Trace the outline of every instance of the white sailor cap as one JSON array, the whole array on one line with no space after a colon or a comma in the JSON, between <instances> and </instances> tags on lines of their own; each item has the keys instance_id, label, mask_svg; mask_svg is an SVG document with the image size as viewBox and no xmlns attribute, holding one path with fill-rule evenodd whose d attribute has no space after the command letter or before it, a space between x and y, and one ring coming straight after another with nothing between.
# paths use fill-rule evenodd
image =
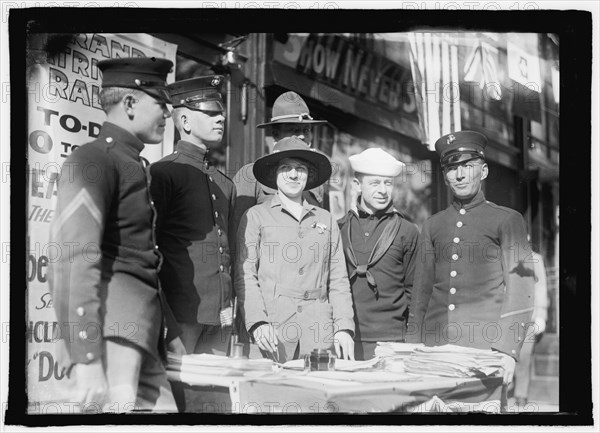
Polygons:
<instances>
[{"instance_id":1,"label":"white sailor cap","mask_svg":"<svg viewBox=\"0 0 600 433\"><path fill-rule=\"evenodd\" d=\"M349 159L351 166L355 173L360 173L370 175L374 175L394 177L400 175L402 168L405 164L380 148L369 148L359 154L350 156Z\"/></svg>"}]
</instances>

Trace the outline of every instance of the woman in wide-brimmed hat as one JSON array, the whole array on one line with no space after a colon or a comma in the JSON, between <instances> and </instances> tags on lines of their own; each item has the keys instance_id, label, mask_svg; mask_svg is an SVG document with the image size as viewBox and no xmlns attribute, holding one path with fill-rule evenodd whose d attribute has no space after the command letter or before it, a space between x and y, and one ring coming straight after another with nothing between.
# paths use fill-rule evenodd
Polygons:
<instances>
[{"instance_id":1,"label":"woman in wide-brimmed hat","mask_svg":"<svg viewBox=\"0 0 600 433\"><path fill-rule=\"evenodd\" d=\"M258 350L265 356L282 362L300 357L316 348L327 349L335 348L338 357L353 359L354 354L353 341L354 326L352 303L346 268L337 224L328 211L308 203L302 196L303 190L323 184L331 176L331 164L326 155L310 148L298 138L284 138L276 144L272 153L257 160L254 166L254 174L259 182L277 190L271 200L251 208L244 214L238 229L237 244L241 250L236 265L235 290L242 302L246 325L254 343L249 356L258 356Z\"/></svg>"},{"instance_id":2,"label":"woman in wide-brimmed hat","mask_svg":"<svg viewBox=\"0 0 600 433\"><path fill-rule=\"evenodd\" d=\"M276 143L284 138L294 136L304 142L310 147L313 135L313 127L329 123L325 120L318 120L313 118L306 103L300 95L295 92L289 91L278 96L273 105L271 121L257 125L257 129L264 129L267 135ZM254 161L240 168L233 178L236 189L236 199L232 219L232 226L237 228L244 213L253 206L268 201L277 190L261 183L254 176L253 169ZM309 203L327 209L323 185L313 189L307 188L304 193L304 197Z\"/></svg>"}]
</instances>

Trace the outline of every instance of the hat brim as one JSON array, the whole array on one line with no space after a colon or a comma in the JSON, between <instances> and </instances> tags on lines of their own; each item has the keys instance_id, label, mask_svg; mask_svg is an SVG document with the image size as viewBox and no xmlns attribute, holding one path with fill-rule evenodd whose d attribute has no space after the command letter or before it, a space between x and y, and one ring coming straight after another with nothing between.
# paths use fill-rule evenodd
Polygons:
<instances>
[{"instance_id":1,"label":"hat brim","mask_svg":"<svg viewBox=\"0 0 600 433\"><path fill-rule=\"evenodd\" d=\"M140 90L160 101L169 104L171 104L171 100L169 94L166 89L160 88L139 88L138 86L137 90Z\"/></svg>"},{"instance_id":2,"label":"hat brim","mask_svg":"<svg viewBox=\"0 0 600 433\"><path fill-rule=\"evenodd\" d=\"M330 123L325 120L312 120L304 119L300 121L296 119L282 119L280 120L274 121L260 124L255 127L259 128L263 128L272 127L273 125L286 124L307 124L318 125Z\"/></svg>"},{"instance_id":3,"label":"hat brim","mask_svg":"<svg viewBox=\"0 0 600 433\"><path fill-rule=\"evenodd\" d=\"M317 187L328 181L332 173L331 163L328 157L324 154L315 150L306 150L292 149L278 152L263 156L256 161L253 167L253 173L256 179L262 184L273 189L278 189L276 172L280 161L286 158L292 158L301 160L307 162L313 166L315 170L309 170L308 179L304 190L309 190Z\"/></svg>"},{"instance_id":4,"label":"hat brim","mask_svg":"<svg viewBox=\"0 0 600 433\"><path fill-rule=\"evenodd\" d=\"M472 150L473 151L452 152L446 155L441 158L440 163L443 167L446 167L458 164L467 162L478 159L485 161L484 155L479 152Z\"/></svg>"}]
</instances>

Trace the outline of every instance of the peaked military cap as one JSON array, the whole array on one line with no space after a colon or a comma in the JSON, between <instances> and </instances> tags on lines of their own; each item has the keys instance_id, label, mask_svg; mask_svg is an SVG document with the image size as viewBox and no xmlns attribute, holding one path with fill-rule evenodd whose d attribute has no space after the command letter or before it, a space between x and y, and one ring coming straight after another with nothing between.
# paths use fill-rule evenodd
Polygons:
<instances>
[{"instance_id":1,"label":"peaked military cap","mask_svg":"<svg viewBox=\"0 0 600 433\"><path fill-rule=\"evenodd\" d=\"M173 64L170 60L152 57L153 58L122 58L105 60L98 62L97 66L102 72L102 88L115 87L129 88L141 90L157 99L166 103L170 103L166 80L167 74L171 72Z\"/></svg>"},{"instance_id":2,"label":"peaked military cap","mask_svg":"<svg viewBox=\"0 0 600 433\"><path fill-rule=\"evenodd\" d=\"M485 159L484 150L487 144L487 138L481 133L473 131L458 131L443 136L436 141L435 148L440 157L440 162L443 167L449 165L467 161L478 158Z\"/></svg>"},{"instance_id":3,"label":"peaked military cap","mask_svg":"<svg viewBox=\"0 0 600 433\"><path fill-rule=\"evenodd\" d=\"M295 92L289 91L279 96L275 101L273 106L271 122L264 123L257 125L257 128L263 128L274 125L288 123L311 124L324 124L329 122L322 120L314 120L310 115L308 107L303 99Z\"/></svg>"},{"instance_id":4,"label":"peaked military cap","mask_svg":"<svg viewBox=\"0 0 600 433\"><path fill-rule=\"evenodd\" d=\"M193 110L212 111L224 111L224 107L222 103L222 97L220 91L224 77L220 75L207 75L174 82L167 87L171 98L171 102L174 108L181 107L186 107Z\"/></svg>"}]
</instances>

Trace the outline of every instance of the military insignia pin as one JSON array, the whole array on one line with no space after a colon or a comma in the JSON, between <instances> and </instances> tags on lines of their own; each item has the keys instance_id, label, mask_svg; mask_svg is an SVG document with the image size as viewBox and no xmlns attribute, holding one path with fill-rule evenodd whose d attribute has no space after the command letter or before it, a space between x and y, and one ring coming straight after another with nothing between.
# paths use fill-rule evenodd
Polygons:
<instances>
[{"instance_id":1,"label":"military insignia pin","mask_svg":"<svg viewBox=\"0 0 600 433\"><path fill-rule=\"evenodd\" d=\"M450 134L447 139L447 144L449 145L454 141L456 140L455 136L452 134Z\"/></svg>"},{"instance_id":2,"label":"military insignia pin","mask_svg":"<svg viewBox=\"0 0 600 433\"><path fill-rule=\"evenodd\" d=\"M211 84L212 86L216 86L219 85L220 81L220 78L216 76L212 79Z\"/></svg>"}]
</instances>

